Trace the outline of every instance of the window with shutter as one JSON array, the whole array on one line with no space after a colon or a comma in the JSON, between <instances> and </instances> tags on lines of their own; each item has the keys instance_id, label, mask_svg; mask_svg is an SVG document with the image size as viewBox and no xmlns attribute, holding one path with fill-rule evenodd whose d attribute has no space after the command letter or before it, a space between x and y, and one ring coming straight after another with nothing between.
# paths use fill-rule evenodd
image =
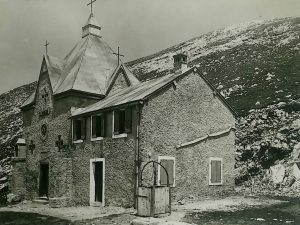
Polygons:
<instances>
[{"instance_id":1,"label":"window with shutter","mask_svg":"<svg viewBox=\"0 0 300 225\"><path fill-rule=\"evenodd\" d=\"M158 161L164 168L163 168L160 166L158 166L158 184L161 185L167 185L167 175L164 169L165 168L167 171L169 179L169 185L173 187L175 186L175 157L163 156L158 156Z\"/></svg>"},{"instance_id":2,"label":"window with shutter","mask_svg":"<svg viewBox=\"0 0 300 225\"><path fill-rule=\"evenodd\" d=\"M221 185L223 183L222 174L222 158L210 158L209 167L209 184L212 185Z\"/></svg>"}]
</instances>

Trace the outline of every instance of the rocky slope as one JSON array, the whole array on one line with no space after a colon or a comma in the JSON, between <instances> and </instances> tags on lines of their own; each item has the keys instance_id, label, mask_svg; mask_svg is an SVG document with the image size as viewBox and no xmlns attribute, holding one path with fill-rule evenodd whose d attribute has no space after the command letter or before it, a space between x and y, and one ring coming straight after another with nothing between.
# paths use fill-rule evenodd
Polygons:
<instances>
[{"instance_id":1,"label":"rocky slope","mask_svg":"<svg viewBox=\"0 0 300 225\"><path fill-rule=\"evenodd\" d=\"M239 115L237 122L237 154L238 182L246 180L251 176L258 174L280 160L288 159L299 141L299 131L295 127L299 118L299 113L300 85L300 18L286 18L254 22L233 26L206 34L171 47L149 56L127 63L131 70L143 81L165 75L173 66L173 54L180 52L185 52L189 53L190 66L198 66L236 110ZM21 135L21 116L18 107L34 89L36 83L32 83L0 95L0 143L1 151L0 159L10 154L17 136Z\"/></svg>"},{"instance_id":2,"label":"rocky slope","mask_svg":"<svg viewBox=\"0 0 300 225\"><path fill-rule=\"evenodd\" d=\"M10 91L0 95L0 159L10 155L12 151L14 143L16 142L17 137L22 136L22 117L21 112L19 108L21 105L35 89L36 83L37 82L33 82L33 83L16 88Z\"/></svg>"},{"instance_id":3,"label":"rocky slope","mask_svg":"<svg viewBox=\"0 0 300 225\"><path fill-rule=\"evenodd\" d=\"M294 168L294 162L298 160L300 156L300 101L290 101L287 103L283 102L260 109L252 109L247 116L241 117L237 120L237 133L236 131L237 139L236 165L237 169L237 183L252 179L255 175L260 175L274 184L285 182L284 178L294 179L300 178L300 169ZM288 185L291 183L285 183Z\"/></svg>"}]
</instances>

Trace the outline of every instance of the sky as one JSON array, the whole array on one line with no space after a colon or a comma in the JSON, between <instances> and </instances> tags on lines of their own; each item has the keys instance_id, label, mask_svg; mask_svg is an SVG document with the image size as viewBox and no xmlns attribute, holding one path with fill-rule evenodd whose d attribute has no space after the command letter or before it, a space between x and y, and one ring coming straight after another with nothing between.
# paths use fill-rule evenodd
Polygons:
<instances>
[{"instance_id":1,"label":"sky","mask_svg":"<svg viewBox=\"0 0 300 225\"><path fill-rule=\"evenodd\" d=\"M232 25L257 20L300 16L300 0L97 0L93 7L94 16L102 28L102 37L115 51L119 45L121 53L126 55L123 61L130 61L156 52L211 31ZM0 94L11 89L37 80L45 49L44 45L46 40L51 43L48 47L48 54L63 59L81 38L81 29L90 14L90 9L87 5L90 0L0 0Z\"/></svg>"}]
</instances>

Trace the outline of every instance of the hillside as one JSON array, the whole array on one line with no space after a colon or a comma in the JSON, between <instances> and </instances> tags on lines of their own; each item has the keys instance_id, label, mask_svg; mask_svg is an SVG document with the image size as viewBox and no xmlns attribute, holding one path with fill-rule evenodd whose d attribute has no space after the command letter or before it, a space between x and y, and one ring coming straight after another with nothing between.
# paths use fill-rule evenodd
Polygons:
<instances>
[{"instance_id":1,"label":"hillside","mask_svg":"<svg viewBox=\"0 0 300 225\"><path fill-rule=\"evenodd\" d=\"M300 140L298 127L285 131L299 118L300 80L300 18L286 18L254 22L233 26L206 34L163 50L152 55L126 63L135 75L143 81L166 75L173 66L173 54L183 51L189 53L190 66L198 66L240 115L237 121L237 166L240 170L238 177L239 181L247 180L250 176L258 174L262 170L267 169L279 160L284 160L291 156L292 151ZM11 147L15 140L22 132L21 126L22 122L19 107L29 94L34 90L36 83L32 83L15 89L0 95L0 141L1 151L0 160L11 151Z\"/></svg>"},{"instance_id":2,"label":"hillside","mask_svg":"<svg viewBox=\"0 0 300 225\"><path fill-rule=\"evenodd\" d=\"M233 26L206 34L162 51L150 56L127 63L135 74L138 74L140 79L145 80L166 74L172 67L172 57L175 52L186 51L189 55L190 61L190 65L197 65L201 69L241 115L245 114L252 108L261 108L272 104L291 99L299 99L300 95L299 73L300 69L300 18L286 18L267 21L263 21L255 22Z\"/></svg>"}]
</instances>

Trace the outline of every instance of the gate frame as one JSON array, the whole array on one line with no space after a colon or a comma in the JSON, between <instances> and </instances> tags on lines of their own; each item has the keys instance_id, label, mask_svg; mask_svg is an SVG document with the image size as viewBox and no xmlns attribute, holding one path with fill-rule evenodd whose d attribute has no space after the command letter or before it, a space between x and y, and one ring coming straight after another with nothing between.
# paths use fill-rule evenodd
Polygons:
<instances>
[{"instance_id":1,"label":"gate frame","mask_svg":"<svg viewBox=\"0 0 300 225\"><path fill-rule=\"evenodd\" d=\"M145 187L147 186L143 186L143 172L147 165L149 165L151 162L153 165L154 168L154 164L158 165L162 167L166 173L167 177L167 186L169 189L169 212L171 215L171 188L169 182L169 176L168 172L164 166L159 162L152 160L151 160L145 164L142 168L140 172L141 185L140 183L139 187ZM153 185L151 188L151 192L150 209L150 216L153 217L154 217L155 195L155 187L158 186L164 186L162 185L157 185L156 170L154 170L154 180ZM139 208L138 201L137 202L137 213L138 211L138 206ZM144 196L141 196L137 195L138 198Z\"/></svg>"}]
</instances>

